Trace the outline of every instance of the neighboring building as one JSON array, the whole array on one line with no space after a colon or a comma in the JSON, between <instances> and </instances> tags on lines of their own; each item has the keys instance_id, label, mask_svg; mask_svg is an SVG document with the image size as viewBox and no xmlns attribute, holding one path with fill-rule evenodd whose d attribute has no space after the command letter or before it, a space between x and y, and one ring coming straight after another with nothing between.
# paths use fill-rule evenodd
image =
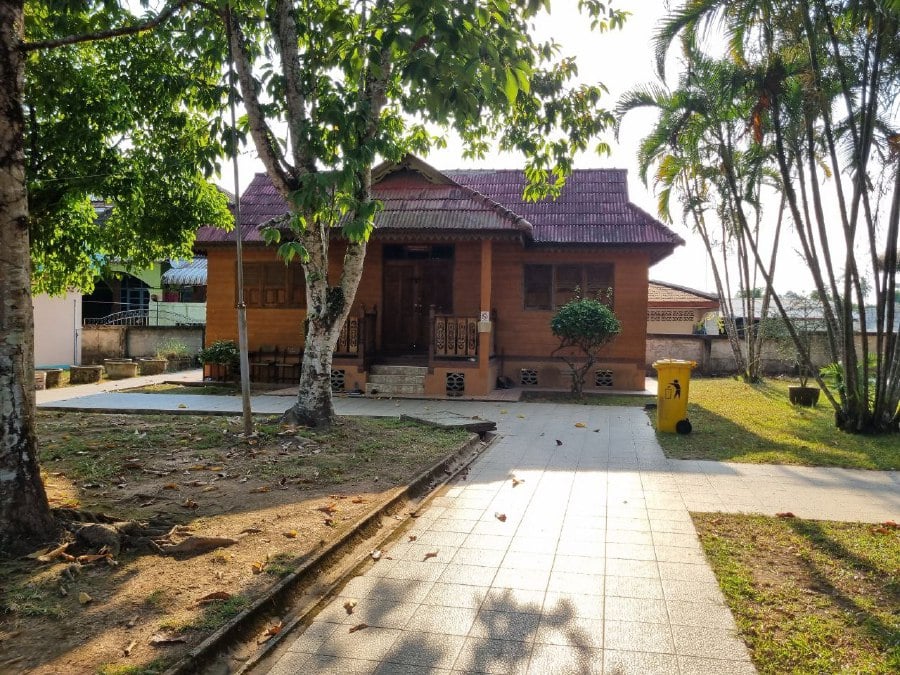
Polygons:
<instances>
[{"instance_id":1,"label":"neighboring building","mask_svg":"<svg viewBox=\"0 0 900 675\"><path fill-rule=\"evenodd\" d=\"M111 265L112 273L109 277L98 279L91 294L84 296L84 323L95 325L135 325L154 326L203 325L206 318L206 259L200 257L184 261L175 260L158 262L148 269L125 271L123 266L116 264Z\"/></svg>"},{"instance_id":2,"label":"neighboring building","mask_svg":"<svg viewBox=\"0 0 900 675\"><path fill-rule=\"evenodd\" d=\"M34 360L36 368L77 365L81 362L82 295L78 292L70 292L62 296L37 295L33 297L34 335Z\"/></svg>"},{"instance_id":3,"label":"neighboring building","mask_svg":"<svg viewBox=\"0 0 900 675\"><path fill-rule=\"evenodd\" d=\"M567 387L567 370L551 353L558 345L548 326L556 308L573 297L577 288L590 295L612 289L614 310L624 326L620 337L603 351L602 361L589 377L588 386L638 391L644 389L649 267L672 253L684 241L664 225L628 201L625 170L575 170L558 199L531 203L522 200L525 179L522 170L438 171L414 157L400 164L384 164L374 172L373 195L383 203L369 246L362 280L335 357L333 379L337 389L372 386L372 367L392 363L426 367L408 374L418 379L410 393L483 395L493 389L500 375L520 386ZM258 378L296 376L297 368L276 368L273 355L297 355L302 346L305 297L301 267L285 265L262 240L259 227L288 210L266 176L259 174L241 197L241 235L244 243L245 287L251 351L267 353L253 369ZM196 247L208 256L207 341L237 338L234 235L204 227L198 234ZM344 248L337 232L331 245L331 272L338 275Z\"/></svg>"},{"instance_id":4,"label":"neighboring building","mask_svg":"<svg viewBox=\"0 0 900 675\"><path fill-rule=\"evenodd\" d=\"M648 287L647 334L694 334L699 333L718 334L718 329L714 314L719 310L718 295L703 292L670 283L650 280Z\"/></svg>"}]
</instances>

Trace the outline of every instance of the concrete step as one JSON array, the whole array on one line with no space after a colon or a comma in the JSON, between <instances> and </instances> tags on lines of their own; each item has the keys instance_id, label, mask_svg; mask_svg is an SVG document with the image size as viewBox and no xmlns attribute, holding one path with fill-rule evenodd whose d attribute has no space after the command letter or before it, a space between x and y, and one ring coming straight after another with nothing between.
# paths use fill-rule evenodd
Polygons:
<instances>
[{"instance_id":1,"label":"concrete step","mask_svg":"<svg viewBox=\"0 0 900 675\"><path fill-rule=\"evenodd\" d=\"M366 396L381 396L404 395L424 395L424 386L419 384L387 385L368 382L366 385Z\"/></svg>"},{"instance_id":2,"label":"concrete step","mask_svg":"<svg viewBox=\"0 0 900 675\"><path fill-rule=\"evenodd\" d=\"M428 367L408 366L386 365L373 365L370 370L370 374L375 375L412 375L424 377L427 373Z\"/></svg>"},{"instance_id":3,"label":"concrete step","mask_svg":"<svg viewBox=\"0 0 900 675\"><path fill-rule=\"evenodd\" d=\"M390 385L411 385L422 384L424 381L424 375L386 374L370 373L367 381L375 384Z\"/></svg>"}]
</instances>

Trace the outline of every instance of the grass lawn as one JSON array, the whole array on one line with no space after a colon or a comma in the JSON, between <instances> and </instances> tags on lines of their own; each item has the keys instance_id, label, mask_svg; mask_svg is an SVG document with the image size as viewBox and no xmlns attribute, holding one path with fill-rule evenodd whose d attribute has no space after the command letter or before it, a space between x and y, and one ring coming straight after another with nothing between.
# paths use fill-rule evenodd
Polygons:
<instances>
[{"instance_id":1,"label":"grass lawn","mask_svg":"<svg viewBox=\"0 0 900 675\"><path fill-rule=\"evenodd\" d=\"M755 463L791 464L886 470L900 468L900 436L893 434L878 436L855 435L842 432L835 427L833 410L823 397L816 408L793 407L788 400L787 390L790 383L786 381L770 380L752 386L733 379L716 379L695 379L690 382L688 416L694 428L690 435L658 434L658 439L668 457L686 459L703 459Z\"/></svg>"},{"instance_id":2,"label":"grass lawn","mask_svg":"<svg viewBox=\"0 0 900 675\"><path fill-rule=\"evenodd\" d=\"M900 530L896 526L830 522L725 514L693 514L698 533L754 662L761 673L900 673Z\"/></svg>"}]
</instances>

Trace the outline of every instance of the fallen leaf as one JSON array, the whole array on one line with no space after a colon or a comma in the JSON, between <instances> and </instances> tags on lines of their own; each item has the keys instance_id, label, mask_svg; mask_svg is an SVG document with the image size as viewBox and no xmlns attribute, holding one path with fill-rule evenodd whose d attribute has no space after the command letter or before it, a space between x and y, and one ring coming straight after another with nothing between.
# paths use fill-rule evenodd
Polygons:
<instances>
[{"instance_id":1,"label":"fallen leaf","mask_svg":"<svg viewBox=\"0 0 900 675\"><path fill-rule=\"evenodd\" d=\"M336 504L332 503L331 504L317 508L317 510L332 516L337 510Z\"/></svg>"},{"instance_id":2,"label":"fallen leaf","mask_svg":"<svg viewBox=\"0 0 900 675\"><path fill-rule=\"evenodd\" d=\"M525 419L527 417L524 415L520 414L516 416L521 419Z\"/></svg>"},{"instance_id":3,"label":"fallen leaf","mask_svg":"<svg viewBox=\"0 0 900 675\"><path fill-rule=\"evenodd\" d=\"M512 475L511 479L513 488L520 484L520 483L524 482L524 479L519 479Z\"/></svg>"},{"instance_id":4,"label":"fallen leaf","mask_svg":"<svg viewBox=\"0 0 900 675\"><path fill-rule=\"evenodd\" d=\"M167 490L180 490L180 486L175 483L170 483L163 486L162 489Z\"/></svg>"},{"instance_id":5,"label":"fallen leaf","mask_svg":"<svg viewBox=\"0 0 900 675\"><path fill-rule=\"evenodd\" d=\"M251 568L253 574L261 574L265 566L265 562L256 561L252 563Z\"/></svg>"},{"instance_id":6,"label":"fallen leaf","mask_svg":"<svg viewBox=\"0 0 900 675\"><path fill-rule=\"evenodd\" d=\"M435 551L425 553L423 558L423 562L428 560L428 559L437 557L439 550L435 550Z\"/></svg>"},{"instance_id":7,"label":"fallen leaf","mask_svg":"<svg viewBox=\"0 0 900 675\"><path fill-rule=\"evenodd\" d=\"M368 627L368 624L364 623L360 623L350 628L348 632L353 633L364 629Z\"/></svg>"},{"instance_id":8,"label":"fallen leaf","mask_svg":"<svg viewBox=\"0 0 900 675\"><path fill-rule=\"evenodd\" d=\"M334 525L334 520L331 518L327 518L324 520L324 524L329 527L333 527Z\"/></svg>"},{"instance_id":9,"label":"fallen leaf","mask_svg":"<svg viewBox=\"0 0 900 675\"><path fill-rule=\"evenodd\" d=\"M778 512L780 513L776 513L776 516L780 518L793 518L797 517L791 512Z\"/></svg>"},{"instance_id":10,"label":"fallen leaf","mask_svg":"<svg viewBox=\"0 0 900 675\"><path fill-rule=\"evenodd\" d=\"M352 614L354 609L356 605L356 601L349 600L342 605L348 615Z\"/></svg>"},{"instance_id":11,"label":"fallen leaf","mask_svg":"<svg viewBox=\"0 0 900 675\"><path fill-rule=\"evenodd\" d=\"M233 595L225 591L217 591L204 596L196 601L198 605L208 604L216 601L223 600L229 600Z\"/></svg>"},{"instance_id":12,"label":"fallen leaf","mask_svg":"<svg viewBox=\"0 0 900 675\"><path fill-rule=\"evenodd\" d=\"M557 439L556 440L555 442L557 446L559 446L563 445L563 442L561 440Z\"/></svg>"},{"instance_id":13,"label":"fallen leaf","mask_svg":"<svg viewBox=\"0 0 900 675\"><path fill-rule=\"evenodd\" d=\"M586 424L582 422L578 422L573 425L577 428L585 428L586 426Z\"/></svg>"},{"instance_id":14,"label":"fallen leaf","mask_svg":"<svg viewBox=\"0 0 900 675\"><path fill-rule=\"evenodd\" d=\"M366 501L361 498L358 497L351 500L351 503L356 504L361 504L366 503L364 502Z\"/></svg>"},{"instance_id":15,"label":"fallen leaf","mask_svg":"<svg viewBox=\"0 0 900 675\"><path fill-rule=\"evenodd\" d=\"M180 505L181 507L193 510L199 509L199 504L193 500L188 498Z\"/></svg>"},{"instance_id":16,"label":"fallen leaf","mask_svg":"<svg viewBox=\"0 0 900 675\"><path fill-rule=\"evenodd\" d=\"M93 599L90 595L83 591L78 594L78 600L81 605L85 605L93 601Z\"/></svg>"},{"instance_id":17,"label":"fallen leaf","mask_svg":"<svg viewBox=\"0 0 900 675\"><path fill-rule=\"evenodd\" d=\"M101 560L105 560L111 558L111 555L107 553L108 554L90 554L78 556L76 559L78 563L83 564L90 564Z\"/></svg>"},{"instance_id":18,"label":"fallen leaf","mask_svg":"<svg viewBox=\"0 0 900 675\"><path fill-rule=\"evenodd\" d=\"M69 541L51 550L45 552L37 551L27 556L28 558L36 560L40 562L49 562L58 557L60 557L64 554L66 549L69 545Z\"/></svg>"},{"instance_id":19,"label":"fallen leaf","mask_svg":"<svg viewBox=\"0 0 900 675\"><path fill-rule=\"evenodd\" d=\"M499 410L500 414L507 414L508 412L508 410L504 409Z\"/></svg>"},{"instance_id":20,"label":"fallen leaf","mask_svg":"<svg viewBox=\"0 0 900 675\"><path fill-rule=\"evenodd\" d=\"M270 487L268 486L259 486L261 487L254 488L249 491L251 494L255 493L257 494L262 493L266 493L270 491Z\"/></svg>"},{"instance_id":21,"label":"fallen leaf","mask_svg":"<svg viewBox=\"0 0 900 675\"><path fill-rule=\"evenodd\" d=\"M495 513L495 518L496 518L502 522L506 522L507 518L506 514L498 512Z\"/></svg>"},{"instance_id":22,"label":"fallen leaf","mask_svg":"<svg viewBox=\"0 0 900 675\"><path fill-rule=\"evenodd\" d=\"M261 644L267 641L273 637L277 635L282 631L284 625L281 621L268 627L261 637L257 642L257 644Z\"/></svg>"},{"instance_id":23,"label":"fallen leaf","mask_svg":"<svg viewBox=\"0 0 900 675\"><path fill-rule=\"evenodd\" d=\"M894 529L900 529L900 524L892 520L887 520L882 523L883 526L887 528Z\"/></svg>"},{"instance_id":24,"label":"fallen leaf","mask_svg":"<svg viewBox=\"0 0 900 675\"><path fill-rule=\"evenodd\" d=\"M262 532L264 530L257 528L247 528L243 530L238 534L253 534Z\"/></svg>"},{"instance_id":25,"label":"fallen leaf","mask_svg":"<svg viewBox=\"0 0 900 675\"><path fill-rule=\"evenodd\" d=\"M283 533L283 536L287 538L293 539L297 538L298 534L299 533L295 530L290 530Z\"/></svg>"},{"instance_id":26,"label":"fallen leaf","mask_svg":"<svg viewBox=\"0 0 900 675\"><path fill-rule=\"evenodd\" d=\"M187 405L183 403L179 403L177 407L180 409L185 409L189 407Z\"/></svg>"},{"instance_id":27,"label":"fallen leaf","mask_svg":"<svg viewBox=\"0 0 900 675\"><path fill-rule=\"evenodd\" d=\"M408 537L408 541L411 542L413 542L417 540L417 536L415 535L409 535Z\"/></svg>"}]
</instances>

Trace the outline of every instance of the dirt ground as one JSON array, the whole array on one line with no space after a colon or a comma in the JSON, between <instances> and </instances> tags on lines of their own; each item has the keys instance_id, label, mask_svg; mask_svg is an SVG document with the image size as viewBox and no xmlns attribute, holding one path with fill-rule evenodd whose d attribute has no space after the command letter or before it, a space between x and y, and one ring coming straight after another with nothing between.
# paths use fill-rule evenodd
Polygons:
<instances>
[{"instance_id":1,"label":"dirt ground","mask_svg":"<svg viewBox=\"0 0 900 675\"><path fill-rule=\"evenodd\" d=\"M0 673L122 675L161 672L317 549L337 538L388 494L469 440L467 432L438 430L396 420L347 418L328 434L280 427L273 422L259 424L255 437L243 438L238 418L218 417L152 416L41 412L38 417L42 467L51 504L68 522L67 548L52 547L35 552L33 558L8 559L0 554ZM132 520L148 527L127 527L121 551L92 536L97 530L104 536L116 525L81 521ZM176 556L166 548L177 544L190 550ZM190 547L219 544L213 551L198 552Z\"/></svg>"}]
</instances>

